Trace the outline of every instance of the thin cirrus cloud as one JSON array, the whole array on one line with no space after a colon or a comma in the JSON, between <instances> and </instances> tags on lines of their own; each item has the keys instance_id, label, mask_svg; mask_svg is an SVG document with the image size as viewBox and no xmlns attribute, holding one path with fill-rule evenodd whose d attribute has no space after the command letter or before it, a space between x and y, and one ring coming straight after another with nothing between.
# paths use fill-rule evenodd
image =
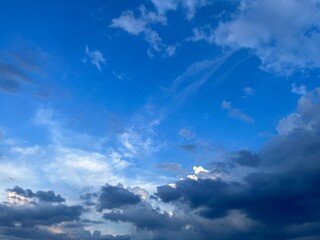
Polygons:
<instances>
[{"instance_id":1,"label":"thin cirrus cloud","mask_svg":"<svg viewBox=\"0 0 320 240\"><path fill-rule=\"evenodd\" d=\"M82 62L86 63L88 60L92 65L96 66L99 71L103 70L101 69L102 65L106 65L107 63L106 59L105 58L102 53L98 50L90 50L88 46L86 46L85 51L86 55L82 60Z\"/></svg>"},{"instance_id":2,"label":"thin cirrus cloud","mask_svg":"<svg viewBox=\"0 0 320 240\"><path fill-rule=\"evenodd\" d=\"M221 108L227 111L230 117L236 118L241 120L247 123L253 123L255 122L254 118L251 117L239 109L232 106L231 102L223 100L221 104Z\"/></svg>"}]
</instances>

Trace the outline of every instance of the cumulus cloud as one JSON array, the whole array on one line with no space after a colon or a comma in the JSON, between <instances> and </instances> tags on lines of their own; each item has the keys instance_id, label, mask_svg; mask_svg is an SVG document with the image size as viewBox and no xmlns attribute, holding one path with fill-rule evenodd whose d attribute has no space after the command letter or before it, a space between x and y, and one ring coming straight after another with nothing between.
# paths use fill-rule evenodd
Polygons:
<instances>
[{"instance_id":1,"label":"cumulus cloud","mask_svg":"<svg viewBox=\"0 0 320 240\"><path fill-rule=\"evenodd\" d=\"M57 203L61 202L65 202L65 199L61 197L61 195L60 194L56 195L55 194L53 191L41 191L33 192L32 190L28 189L24 190L24 189L18 186L16 186L12 189L8 189L7 191L12 194L13 193L14 193L19 196L23 196L25 198L36 198L40 201L51 202L57 202Z\"/></svg>"},{"instance_id":2,"label":"cumulus cloud","mask_svg":"<svg viewBox=\"0 0 320 240\"><path fill-rule=\"evenodd\" d=\"M222 109L228 110L227 111L228 113L231 117L239 119L247 123L254 123L255 120L251 117L237 108L234 108L231 103L231 102L223 100L221 104Z\"/></svg>"},{"instance_id":3,"label":"cumulus cloud","mask_svg":"<svg viewBox=\"0 0 320 240\"><path fill-rule=\"evenodd\" d=\"M280 120L276 128L280 135L285 135L298 130L307 130L312 131L318 127L320 116L320 88L313 89L314 90L304 94L304 96L301 96L298 101L297 112L292 113L285 117Z\"/></svg>"},{"instance_id":4,"label":"cumulus cloud","mask_svg":"<svg viewBox=\"0 0 320 240\"><path fill-rule=\"evenodd\" d=\"M287 239L312 238L320 236L320 232L316 227L319 222L320 213L318 203L320 199L320 192L318 186L320 182L319 174L320 166L319 158L320 154L320 142L319 93L319 89L315 89L299 99L297 108L300 120L311 127L307 128L303 125L298 125L285 134L280 134L276 136L257 153L253 153L246 150L240 150L235 158L230 160L241 166L256 167L253 171L247 173L243 179L201 178L186 178L169 185L159 186L156 195L164 202L173 204L178 208L186 209L201 217L215 221L220 221L235 210L252 224L246 231L238 232L236 236L232 234L218 239L246 239L250 238L267 239ZM196 167L194 173L208 173L207 169ZM230 227L230 221L227 226Z\"/></svg>"},{"instance_id":5,"label":"cumulus cloud","mask_svg":"<svg viewBox=\"0 0 320 240\"><path fill-rule=\"evenodd\" d=\"M117 186L115 186L107 185L102 187L98 201L98 208L100 211L104 209L110 209L117 208L128 205L133 205L138 204L141 200L141 198L137 195L126 189L125 190L121 184Z\"/></svg>"},{"instance_id":6,"label":"cumulus cloud","mask_svg":"<svg viewBox=\"0 0 320 240\"><path fill-rule=\"evenodd\" d=\"M232 158L232 161L241 166L252 167L257 167L259 163L259 155L258 155L247 150L240 150L234 158Z\"/></svg>"},{"instance_id":7,"label":"cumulus cloud","mask_svg":"<svg viewBox=\"0 0 320 240\"><path fill-rule=\"evenodd\" d=\"M319 31L320 17L318 1L308 1L307 3L296 0L283 0L279 1L257 0L253 1L241 0L237 13L229 20L220 23L216 29L209 33L208 37L213 42L220 46L234 49L245 48L252 50L258 56L261 61L261 66L264 70L275 72L282 75L287 75L295 71L320 67L320 52L318 47L317 47L320 35Z\"/></svg>"}]
</instances>

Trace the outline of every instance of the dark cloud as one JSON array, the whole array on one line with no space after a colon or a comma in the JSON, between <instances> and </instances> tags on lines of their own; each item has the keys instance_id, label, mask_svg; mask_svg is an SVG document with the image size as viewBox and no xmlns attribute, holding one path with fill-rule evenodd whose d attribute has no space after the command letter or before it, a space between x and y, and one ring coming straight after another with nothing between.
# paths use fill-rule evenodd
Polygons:
<instances>
[{"instance_id":1,"label":"dark cloud","mask_svg":"<svg viewBox=\"0 0 320 240\"><path fill-rule=\"evenodd\" d=\"M195 144L184 144L180 146L185 150L190 152L194 151L197 147L197 145Z\"/></svg>"},{"instance_id":2,"label":"dark cloud","mask_svg":"<svg viewBox=\"0 0 320 240\"><path fill-rule=\"evenodd\" d=\"M112 186L107 184L107 185L102 187L101 190L98 200L98 210L118 208L127 205L134 205L140 202L141 202L141 198L137 195L133 193L126 189L125 190L121 184L117 186Z\"/></svg>"},{"instance_id":3,"label":"dark cloud","mask_svg":"<svg viewBox=\"0 0 320 240\"><path fill-rule=\"evenodd\" d=\"M154 208L150 205L146 203L143 204L139 204L134 206L127 207L120 210L113 210L110 212L103 215L104 218L112 221L119 222L128 222L132 223L139 229L146 229L150 230L157 229L164 229L168 230L174 228L181 228L181 224L171 219L169 214L165 212L160 214L160 209Z\"/></svg>"},{"instance_id":4,"label":"dark cloud","mask_svg":"<svg viewBox=\"0 0 320 240\"><path fill-rule=\"evenodd\" d=\"M179 172L183 171L183 170L180 164L173 162L165 162L167 163L162 163L157 166L159 169L164 170L175 172Z\"/></svg>"},{"instance_id":5,"label":"dark cloud","mask_svg":"<svg viewBox=\"0 0 320 240\"><path fill-rule=\"evenodd\" d=\"M40 76L44 73L42 72L43 66L42 66L48 57L48 55L41 49L33 44L29 43L22 43L20 46L13 50L0 52L0 90L9 93L16 93L21 91L24 85L34 83L35 76Z\"/></svg>"},{"instance_id":6,"label":"dark cloud","mask_svg":"<svg viewBox=\"0 0 320 240\"><path fill-rule=\"evenodd\" d=\"M259 155L253 153L247 150L240 150L239 152L238 150L237 156L232 159L233 162L241 166L252 167L257 167L259 163Z\"/></svg>"},{"instance_id":7,"label":"dark cloud","mask_svg":"<svg viewBox=\"0 0 320 240\"><path fill-rule=\"evenodd\" d=\"M174 187L165 185L158 187L156 195L164 202L171 203L183 209L188 209L199 216L216 221L227 216L231 211L236 210L244 213L246 217L260 224L245 235L251 234L251 239L309 239L317 238L320 233L319 228L309 226L318 226L320 217L320 174L320 90L316 89L298 100L298 111L293 122L291 116L281 120L290 123L290 129L282 127L280 134L272 139L257 155L245 150L239 151L237 157L231 160L236 164L244 166L256 167L254 171L235 182L219 179L200 179L196 180L186 179L176 182ZM238 237L232 236L226 239L239 239L243 234L238 235Z\"/></svg>"},{"instance_id":8,"label":"dark cloud","mask_svg":"<svg viewBox=\"0 0 320 240\"><path fill-rule=\"evenodd\" d=\"M53 205L51 204L47 204L24 206L9 206L2 204L0 206L0 212L2 213L0 216L0 224L3 226L15 226L16 223L18 223L23 227L33 226L38 225L50 225L61 222L65 221L69 221L78 220L83 211L83 207L79 206L69 206L62 204Z\"/></svg>"},{"instance_id":9,"label":"dark cloud","mask_svg":"<svg viewBox=\"0 0 320 240\"><path fill-rule=\"evenodd\" d=\"M65 199L61 197L61 195L60 194L56 195L55 194L53 191L46 191L48 192L42 191L38 191L34 193L32 190L28 189L25 190L18 186L16 186L12 189L8 189L7 191L17 193L18 195L30 198L37 198L41 201L52 202L65 202Z\"/></svg>"}]
</instances>

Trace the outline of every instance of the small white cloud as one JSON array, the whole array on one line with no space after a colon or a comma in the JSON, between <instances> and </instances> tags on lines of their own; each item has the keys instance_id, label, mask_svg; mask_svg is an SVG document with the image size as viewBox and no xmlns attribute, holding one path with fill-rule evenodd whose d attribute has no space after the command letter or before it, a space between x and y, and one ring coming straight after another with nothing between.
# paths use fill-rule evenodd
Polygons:
<instances>
[{"instance_id":1,"label":"small white cloud","mask_svg":"<svg viewBox=\"0 0 320 240\"><path fill-rule=\"evenodd\" d=\"M250 87L246 87L242 89L242 90L246 96L249 96L254 94L254 89Z\"/></svg>"},{"instance_id":2,"label":"small white cloud","mask_svg":"<svg viewBox=\"0 0 320 240\"><path fill-rule=\"evenodd\" d=\"M199 179L210 179L214 180L218 178L225 179L225 180L229 178L228 177L225 173L219 171L215 171L215 170L210 171L206 169L201 166L198 167L196 166L193 167L194 174L188 175L187 174L187 178L197 181Z\"/></svg>"},{"instance_id":3,"label":"small white cloud","mask_svg":"<svg viewBox=\"0 0 320 240\"><path fill-rule=\"evenodd\" d=\"M137 18L134 15L132 11L125 11L127 12L123 12L121 16L118 18L113 19L111 24L110 26L114 28L120 28L131 34L136 35L138 35L143 32L146 31L146 26L148 22L146 20Z\"/></svg>"},{"instance_id":4,"label":"small white cloud","mask_svg":"<svg viewBox=\"0 0 320 240\"><path fill-rule=\"evenodd\" d=\"M292 87L291 92L297 94L297 95L301 95L303 96L307 94L307 90L305 85L297 86L296 84L292 84Z\"/></svg>"},{"instance_id":5,"label":"small white cloud","mask_svg":"<svg viewBox=\"0 0 320 240\"><path fill-rule=\"evenodd\" d=\"M254 123L255 121L254 119L245 113L243 112L239 109L232 106L231 102L223 100L221 104L222 109L224 109L228 111L229 116L239 119L247 123Z\"/></svg>"},{"instance_id":6,"label":"small white cloud","mask_svg":"<svg viewBox=\"0 0 320 240\"><path fill-rule=\"evenodd\" d=\"M192 133L189 129L183 128L179 130L179 135L187 139L190 139L194 137L194 133Z\"/></svg>"},{"instance_id":7,"label":"small white cloud","mask_svg":"<svg viewBox=\"0 0 320 240\"><path fill-rule=\"evenodd\" d=\"M168 55L170 57L174 55L176 51L177 47L177 45L170 45L168 46L167 47L165 51L167 57Z\"/></svg>"},{"instance_id":8,"label":"small white cloud","mask_svg":"<svg viewBox=\"0 0 320 240\"><path fill-rule=\"evenodd\" d=\"M101 72L101 66L102 64L106 65L107 63L105 58L102 53L98 50L90 50L88 46L86 46L85 53L86 53L86 57L83 59L81 60L85 63L89 60L91 64L95 65Z\"/></svg>"},{"instance_id":9,"label":"small white cloud","mask_svg":"<svg viewBox=\"0 0 320 240\"><path fill-rule=\"evenodd\" d=\"M197 175L202 172L204 173L208 173L210 171L205 169L201 166L198 167L194 166L193 169L195 174Z\"/></svg>"}]
</instances>

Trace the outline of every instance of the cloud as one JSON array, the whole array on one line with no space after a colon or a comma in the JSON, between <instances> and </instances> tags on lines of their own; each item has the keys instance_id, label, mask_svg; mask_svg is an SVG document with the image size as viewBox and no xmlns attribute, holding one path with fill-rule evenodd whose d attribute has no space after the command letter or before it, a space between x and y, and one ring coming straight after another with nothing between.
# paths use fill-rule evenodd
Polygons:
<instances>
[{"instance_id":1,"label":"cloud","mask_svg":"<svg viewBox=\"0 0 320 240\"><path fill-rule=\"evenodd\" d=\"M278 1L258 0L252 1L242 0L237 11L230 20L220 22L217 28L209 33L208 38L218 45L224 47L233 49L246 48L251 50L258 56L261 61L261 68L267 71L275 72L281 75L287 75L293 72L320 67L320 52L317 46L320 38L319 28L320 22L320 17L318 1L309 1L306 3L296 0L284 0Z\"/></svg>"},{"instance_id":2,"label":"cloud","mask_svg":"<svg viewBox=\"0 0 320 240\"><path fill-rule=\"evenodd\" d=\"M239 109L233 107L231 103L232 102L230 102L223 100L221 104L222 109L223 109L227 110L228 113L231 117L239 119L247 123L253 123L256 121L251 117L247 115L247 114L243 112Z\"/></svg>"},{"instance_id":3,"label":"cloud","mask_svg":"<svg viewBox=\"0 0 320 240\"><path fill-rule=\"evenodd\" d=\"M12 189L7 189L7 191L11 193L15 193L15 195L21 196L25 198L36 198L40 201L51 202L55 202L59 203L61 202L65 202L65 199L61 197L61 195L60 194L56 195L55 194L53 191L38 191L34 193L33 191L29 189L25 190L22 188L18 186L16 186Z\"/></svg>"},{"instance_id":4,"label":"cloud","mask_svg":"<svg viewBox=\"0 0 320 240\"><path fill-rule=\"evenodd\" d=\"M243 91L245 95L243 97L245 98L254 94L254 89L250 87L246 87L241 90Z\"/></svg>"},{"instance_id":5,"label":"cloud","mask_svg":"<svg viewBox=\"0 0 320 240\"><path fill-rule=\"evenodd\" d=\"M186 178L176 182L172 185L159 186L156 194L163 202L173 204L177 207L193 213L201 217L216 221L220 221L230 214L230 211L236 211L246 219L253 224L244 231L240 231L235 235L231 234L217 239L246 239L250 238L265 239L307 239L319 236L320 232L315 226L319 225L320 209L318 203L320 199L320 192L318 186L320 179L319 175L320 165L319 159L320 153L320 141L319 94L318 88L299 98L297 107L299 116L310 128L300 126L290 130L287 134L280 134L271 139L259 152L254 154L246 150L239 151L237 157L231 160L242 166L254 166L255 170L248 172L243 179L229 178L224 179L220 177L214 178ZM203 168L196 168L194 173L209 173ZM230 222L225 227L231 227Z\"/></svg>"},{"instance_id":6,"label":"cloud","mask_svg":"<svg viewBox=\"0 0 320 240\"><path fill-rule=\"evenodd\" d=\"M193 152L198 146L195 144L182 144L181 147L185 150L189 152Z\"/></svg>"},{"instance_id":7,"label":"cloud","mask_svg":"<svg viewBox=\"0 0 320 240\"><path fill-rule=\"evenodd\" d=\"M120 210L113 210L110 212L103 215L105 219L117 222L128 222L133 223L138 229L142 229L152 230L159 229L168 230L173 228L177 228L177 229L181 228L181 225L169 216L171 215L166 212L160 213L159 209L155 209L150 204L145 203L143 204L139 204L131 207L123 208Z\"/></svg>"},{"instance_id":8,"label":"cloud","mask_svg":"<svg viewBox=\"0 0 320 240\"><path fill-rule=\"evenodd\" d=\"M89 60L91 64L95 65L98 69L99 70L101 71L101 66L102 64L105 65L107 64L106 60L102 53L98 50L90 50L88 46L87 45L85 50L86 56L82 61L85 63Z\"/></svg>"},{"instance_id":9,"label":"cloud","mask_svg":"<svg viewBox=\"0 0 320 240\"><path fill-rule=\"evenodd\" d=\"M53 224L69 221L79 220L84 208L80 206L68 206L60 202L64 202L64 200L60 195L55 195L55 193L50 191L46 192L42 191L38 191L34 194L31 189L25 190L19 187L15 187L14 189L8 189L8 202L0 205L1 211L0 220L1 226L13 227L17 225L23 227L32 227L38 225L50 226ZM29 201L25 200L29 198Z\"/></svg>"},{"instance_id":10,"label":"cloud","mask_svg":"<svg viewBox=\"0 0 320 240\"><path fill-rule=\"evenodd\" d=\"M307 130L312 131L318 127L320 116L320 88L317 88L311 91L300 97L298 101L297 112L292 113L285 117L280 120L276 128L280 135L286 135L291 133L295 131L303 130Z\"/></svg>"},{"instance_id":11,"label":"cloud","mask_svg":"<svg viewBox=\"0 0 320 240\"><path fill-rule=\"evenodd\" d=\"M168 0L164 1L160 0L150 0L153 4L159 14L164 15L165 15L167 11L171 11L176 10L180 7L181 7L185 10L186 14L186 18L189 20L193 19L197 9L205 6L211 3L207 0Z\"/></svg>"},{"instance_id":12,"label":"cloud","mask_svg":"<svg viewBox=\"0 0 320 240\"><path fill-rule=\"evenodd\" d=\"M25 86L34 84L36 78L42 75L45 68L45 64L49 57L47 53L38 47L30 44L22 43L23 46L19 48L15 48L10 51L2 51L0 54L0 91L8 93L17 93L23 90Z\"/></svg>"},{"instance_id":13,"label":"cloud","mask_svg":"<svg viewBox=\"0 0 320 240\"><path fill-rule=\"evenodd\" d=\"M291 92L296 94L299 95L305 95L307 94L307 90L305 85L297 86L296 84L292 84L292 87Z\"/></svg>"},{"instance_id":14,"label":"cloud","mask_svg":"<svg viewBox=\"0 0 320 240\"><path fill-rule=\"evenodd\" d=\"M190 139L194 137L194 133L192 133L189 129L183 128L179 130L179 135L187 139Z\"/></svg>"},{"instance_id":15,"label":"cloud","mask_svg":"<svg viewBox=\"0 0 320 240\"><path fill-rule=\"evenodd\" d=\"M183 171L183 170L180 164L173 162L166 162L164 163L158 164L157 167L162 170L165 170L175 172L179 172Z\"/></svg>"},{"instance_id":16,"label":"cloud","mask_svg":"<svg viewBox=\"0 0 320 240\"><path fill-rule=\"evenodd\" d=\"M123 188L123 186L121 185L115 186L107 185L102 187L98 201L98 208L100 211L104 209L110 209L122 207L128 205L135 205L142 201L141 200L139 196Z\"/></svg>"},{"instance_id":17,"label":"cloud","mask_svg":"<svg viewBox=\"0 0 320 240\"><path fill-rule=\"evenodd\" d=\"M122 13L120 17L112 20L110 27L116 28L120 28L125 31L135 36L143 35L144 38L149 44L154 51L158 52L163 50L166 51L168 56L173 55L174 51L172 47L165 45L160 37L156 31L152 29L151 25L158 23L162 24L166 24L166 17L157 14L151 11L149 11L142 5L139 10L140 10L140 16L136 17L132 11L126 11Z\"/></svg>"},{"instance_id":18,"label":"cloud","mask_svg":"<svg viewBox=\"0 0 320 240\"><path fill-rule=\"evenodd\" d=\"M240 150L239 152L238 150L237 156L232 159L233 162L241 166L253 167L257 167L259 163L259 155L258 155L247 150Z\"/></svg>"}]
</instances>

